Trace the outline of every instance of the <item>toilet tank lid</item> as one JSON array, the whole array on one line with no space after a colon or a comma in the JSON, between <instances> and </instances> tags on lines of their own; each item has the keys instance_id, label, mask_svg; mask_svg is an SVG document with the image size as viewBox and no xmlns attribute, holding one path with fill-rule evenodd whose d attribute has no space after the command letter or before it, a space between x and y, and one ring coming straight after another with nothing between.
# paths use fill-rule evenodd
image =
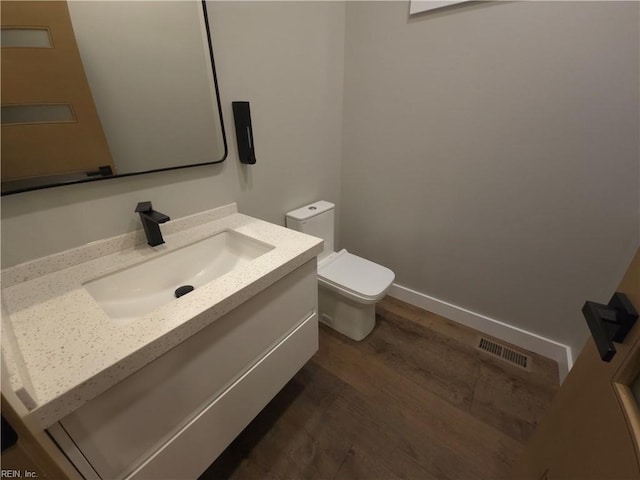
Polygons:
<instances>
[{"instance_id":1,"label":"toilet tank lid","mask_svg":"<svg viewBox=\"0 0 640 480\"><path fill-rule=\"evenodd\" d=\"M320 214L330 210L334 209L335 205L330 202L321 200L316 202L297 209L287 213L286 216L289 218L300 221L306 220Z\"/></svg>"}]
</instances>

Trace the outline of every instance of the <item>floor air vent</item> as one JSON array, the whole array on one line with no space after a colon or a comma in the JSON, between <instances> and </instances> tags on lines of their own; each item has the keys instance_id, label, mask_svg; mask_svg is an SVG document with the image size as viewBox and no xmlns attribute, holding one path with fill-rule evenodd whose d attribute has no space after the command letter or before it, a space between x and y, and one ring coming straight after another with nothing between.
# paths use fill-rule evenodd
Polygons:
<instances>
[{"instance_id":1,"label":"floor air vent","mask_svg":"<svg viewBox=\"0 0 640 480\"><path fill-rule=\"evenodd\" d=\"M531 358L528 356L495 342L483 337L478 337L477 347L476 348L520 368L529 371L531 370Z\"/></svg>"}]
</instances>

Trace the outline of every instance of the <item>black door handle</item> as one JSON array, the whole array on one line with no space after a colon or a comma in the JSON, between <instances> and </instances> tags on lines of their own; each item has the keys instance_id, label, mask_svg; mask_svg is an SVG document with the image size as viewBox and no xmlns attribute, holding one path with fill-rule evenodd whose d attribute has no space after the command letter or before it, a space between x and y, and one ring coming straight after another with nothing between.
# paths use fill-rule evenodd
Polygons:
<instances>
[{"instance_id":1,"label":"black door handle","mask_svg":"<svg viewBox=\"0 0 640 480\"><path fill-rule=\"evenodd\" d=\"M622 293L616 292L607 305L587 301L582 308L582 312L586 320L597 347L602 360L606 362L610 362L616 352L613 342L622 343L638 318L638 313L626 295Z\"/></svg>"}]
</instances>

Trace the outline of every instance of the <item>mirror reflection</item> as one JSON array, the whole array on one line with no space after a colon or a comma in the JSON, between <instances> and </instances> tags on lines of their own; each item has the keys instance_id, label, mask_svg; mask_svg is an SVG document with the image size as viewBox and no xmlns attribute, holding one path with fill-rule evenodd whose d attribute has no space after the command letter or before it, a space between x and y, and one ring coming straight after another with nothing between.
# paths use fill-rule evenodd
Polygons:
<instances>
[{"instance_id":1,"label":"mirror reflection","mask_svg":"<svg viewBox=\"0 0 640 480\"><path fill-rule=\"evenodd\" d=\"M108 1L2 1L2 157L2 194L64 184L223 161L227 153L204 1L134 1L116 2Z\"/></svg>"}]
</instances>

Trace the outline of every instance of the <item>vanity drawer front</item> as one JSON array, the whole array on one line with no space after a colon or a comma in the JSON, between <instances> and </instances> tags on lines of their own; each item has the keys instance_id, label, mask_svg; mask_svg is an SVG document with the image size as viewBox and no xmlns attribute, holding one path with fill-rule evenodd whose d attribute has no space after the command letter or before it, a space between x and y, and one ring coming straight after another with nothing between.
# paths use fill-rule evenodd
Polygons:
<instances>
[{"instance_id":1,"label":"vanity drawer front","mask_svg":"<svg viewBox=\"0 0 640 480\"><path fill-rule=\"evenodd\" d=\"M212 462L234 439L317 351L318 347L318 325L317 314L314 314L235 383L136 471L126 480L173 479L194 479L201 475Z\"/></svg>"},{"instance_id":2,"label":"vanity drawer front","mask_svg":"<svg viewBox=\"0 0 640 480\"><path fill-rule=\"evenodd\" d=\"M121 478L131 472L200 412L299 324L317 311L317 290L316 261L314 259L294 271L142 369L63 419L61 424L99 475L105 479Z\"/></svg>"}]
</instances>

